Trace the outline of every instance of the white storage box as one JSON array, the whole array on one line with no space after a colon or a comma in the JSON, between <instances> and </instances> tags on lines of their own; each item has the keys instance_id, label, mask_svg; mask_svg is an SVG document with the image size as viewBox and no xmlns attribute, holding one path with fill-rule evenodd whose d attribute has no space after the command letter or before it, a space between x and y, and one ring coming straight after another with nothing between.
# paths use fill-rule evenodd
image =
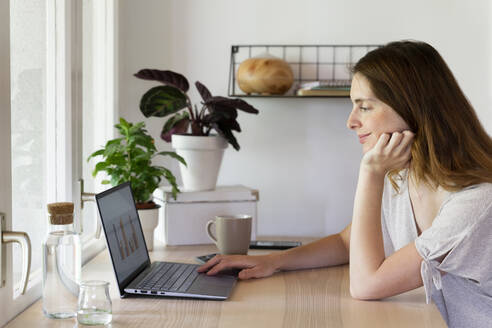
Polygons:
<instances>
[{"instance_id":1,"label":"white storage box","mask_svg":"<svg viewBox=\"0 0 492 328\"><path fill-rule=\"evenodd\" d=\"M154 192L154 201L162 206L159 215L159 223L155 232L155 238L168 245L180 245L211 244L212 242L205 231L207 222L219 215L233 215L244 214L252 216L252 240L256 240L257 212L257 202L259 199L259 191L240 185L234 186L220 186L212 191L204 191L182 192L177 195L177 199L174 200L170 191L170 187L161 187Z\"/></svg>"}]
</instances>

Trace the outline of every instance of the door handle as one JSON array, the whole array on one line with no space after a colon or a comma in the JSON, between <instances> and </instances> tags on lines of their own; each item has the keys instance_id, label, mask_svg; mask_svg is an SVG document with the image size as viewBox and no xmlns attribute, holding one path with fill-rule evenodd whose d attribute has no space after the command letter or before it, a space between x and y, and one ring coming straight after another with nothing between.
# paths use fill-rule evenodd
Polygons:
<instances>
[{"instance_id":1,"label":"door handle","mask_svg":"<svg viewBox=\"0 0 492 328\"><path fill-rule=\"evenodd\" d=\"M87 192L84 191L84 180L82 179L78 181L80 181L81 193L81 200L80 202L82 210L84 207L84 203L87 202L95 202L95 193L91 193ZM96 216L96 227L95 236L98 240L100 238L102 229L100 219L99 221L98 216ZM80 220L81 222L81 227L82 225L82 220Z\"/></svg>"},{"instance_id":2,"label":"door handle","mask_svg":"<svg viewBox=\"0 0 492 328\"><path fill-rule=\"evenodd\" d=\"M20 245L22 253L22 274L21 281L22 285L21 294L24 294L27 288L30 273L31 261L31 244L30 239L27 233L23 232L9 231L4 231L5 225L5 221L4 214L0 214L1 218L0 240L2 244L14 243L18 243ZM3 287L4 283L4 278L2 277L3 267L0 271L0 281ZM1 264L2 253L3 247L0 247L0 262Z\"/></svg>"},{"instance_id":3,"label":"door handle","mask_svg":"<svg viewBox=\"0 0 492 328\"><path fill-rule=\"evenodd\" d=\"M85 192L84 187L84 181L83 179L79 179L80 193L80 205L82 210L84 207L84 203L87 202L91 202L89 201L95 202L95 195L97 194L93 193Z\"/></svg>"},{"instance_id":4,"label":"door handle","mask_svg":"<svg viewBox=\"0 0 492 328\"><path fill-rule=\"evenodd\" d=\"M101 223L99 219L97 219L96 229L95 233L95 237L99 240L101 235L102 229Z\"/></svg>"},{"instance_id":5,"label":"door handle","mask_svg":"<svg viewBox=\"0 0 492 328\"><path fill-rule=\"evenodd\" d=\"M93 193L85 192L84 187L84 181L83 179L79 179L80 193L80 199L81 209L85 208L84 207L84 203L90 201L95 202L95 195L97 194ZM95 236L98 240L99 239L101 235L102 229L100 220L96 216L96 227ZM82 226L82 220L80 220L81 222L81 228Z\"/></svg>"}]
</instances>

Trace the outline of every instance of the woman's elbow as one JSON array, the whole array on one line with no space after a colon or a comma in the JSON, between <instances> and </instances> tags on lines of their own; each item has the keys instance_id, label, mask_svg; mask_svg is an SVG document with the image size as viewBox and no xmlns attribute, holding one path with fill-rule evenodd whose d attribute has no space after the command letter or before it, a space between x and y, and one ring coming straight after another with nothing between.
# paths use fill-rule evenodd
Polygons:
<instances>
[{"instance_id":1,"label":"woman's elbow","mask_svg":"<svg viewBox=\"0 0 492 328\"><path fill-rule=\"evenodd\" d=\"M376 290L369 285L364 283L359 283L359 284L350 282L350 293L352 298L359 300L363 300L367 301L372 300L377 300L381 299Z\"/></svg>"}]
</instances>

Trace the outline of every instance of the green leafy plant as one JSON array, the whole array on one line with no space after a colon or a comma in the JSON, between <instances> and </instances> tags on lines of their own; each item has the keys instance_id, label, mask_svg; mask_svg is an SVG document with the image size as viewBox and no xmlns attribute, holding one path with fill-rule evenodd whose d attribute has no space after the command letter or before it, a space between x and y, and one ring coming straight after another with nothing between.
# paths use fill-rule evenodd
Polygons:
<instances>
[{"instance_id":1,"label":"green leafy plant","mask_svg":"<svg viewBox=\"0 0 492 328\"><path fill-rule=\"evenodd\" d=\"M212 95L206 87L197 80L195 85L203 100L200 111L197 106L193 106L187 93L189 89L188 80L181 74L169 70L143 69L134 75L140 79L157 81L163 84L150 89L141 97L140 108L145 117L163 117L172 115L165 123L162 129L161 138L170 143L172 134L186 134L191 126L191 135L198 136L208 136L213 129L228 141L236 150L241 149L232 131L242 132L237 120L238 113L237 109L250 113L257 114L258 110L246 102L240 99L235 99Z\"/></svg>"},{"instance_id":2,"label":"green leafy plant","mask_svg":"<svg viewBox=\"0 0 492 328\"><path fill-rule=\"evenodd\" d=\"M120 117L120 123L115 125L122 137L111 140L106 143L105 147L96 151L89 156L87 161L96 156L102 156L104 159L96 164L92 174L95 177L99 172L104 171L109 175L110 180L103 180L101 184L110 184L114 186L129 181L137 204L137 208L143 208L154 207L155 205L152 201L152 194L159 185L163 175L172 187L172 194L175 199L179 190L174 176L171 171L162 166L152 166L152 159L159 155L172 157L186 165L185 160L174 152L170 152L166 151L158 152L154 144L154 139L148 135L144 122L133 124L128 122L124 119Z\"/></svg>"}]
</instances>

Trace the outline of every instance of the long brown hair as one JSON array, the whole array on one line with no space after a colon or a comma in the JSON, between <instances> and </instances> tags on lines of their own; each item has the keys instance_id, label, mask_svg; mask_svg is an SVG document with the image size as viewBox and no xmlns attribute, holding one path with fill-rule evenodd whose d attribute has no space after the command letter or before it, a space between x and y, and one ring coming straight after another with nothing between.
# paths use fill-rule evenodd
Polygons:
<instances>
[{"instance_id":1,"label":"long brown hair","mask_svg":"<svg viewBox=\"0 0 492 328\"><path fill-rule=\"evenodd\" d=\"M406 122L415 135L412 147L412 175L417 181L422 181L434 187L441 186L448 191L456 191L471 185L484 182L492 182L492 140L481 125L474 110L460 88L450 69L437 51L427 43L415 41L400 41L390 43L366 54L353 68L353 73L359 73L367 78L375 96L396 111ZM389 177L393 186L398 190L394 178L398 171L390 171Z\"/></svg>"}]
</instances>

